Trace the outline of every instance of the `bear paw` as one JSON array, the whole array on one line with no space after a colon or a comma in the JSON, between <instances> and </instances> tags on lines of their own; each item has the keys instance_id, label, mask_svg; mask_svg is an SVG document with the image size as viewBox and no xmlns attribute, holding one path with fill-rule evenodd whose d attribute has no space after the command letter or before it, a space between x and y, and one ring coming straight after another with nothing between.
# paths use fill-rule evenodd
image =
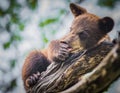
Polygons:
<instances>
[{"instance_id":1,"label":"bear paw","mask_svg":"<svg viewBox=\"0 0 120 93\"><path fill-rule=\"evenodd\" d=\"M70 52L72 49L71 47L70 49L70 47L66 42L60 41L60 46L57 56L55 57L59 59L57 60L63 61L69 56Z\"/></svg>"},{"instance_id":2,"label":"bear paw","mask_svg":"<svg viewBox=\"0 0 120 93\"><path fill-rule=\"evenodd\" d=\"M34 75L27 77L29 78L25 80L27 81L25 82L27 87L32 87L36 84L39 79L39 78L41 75L38 71L36 74L32 74Z\"/></svg>"}]
</instances>

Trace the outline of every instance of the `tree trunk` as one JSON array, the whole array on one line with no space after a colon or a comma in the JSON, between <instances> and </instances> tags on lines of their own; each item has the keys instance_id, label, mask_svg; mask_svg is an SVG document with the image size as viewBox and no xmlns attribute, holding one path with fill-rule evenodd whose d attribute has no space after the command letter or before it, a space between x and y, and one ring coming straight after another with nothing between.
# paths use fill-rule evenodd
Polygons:
<instances>
[{"instance_id":1,"label":"tree trunk","mask_svg":"<svg viewBox=\"0 0 120 93\"><path fill-rule=\"evenodd\" d=\"M120 73L120 43L116 43L115 45L107 43L101 43L101 44L97 46L86 51L80 51L76 53L70 55L70 57L64 62L52 63L45 72L43 72L38 82L30 91L30 93L59 93L57 92L64 93L97 93L102 91L112 83L115 79L119 77Z\"/></svg>"}]
</instances>

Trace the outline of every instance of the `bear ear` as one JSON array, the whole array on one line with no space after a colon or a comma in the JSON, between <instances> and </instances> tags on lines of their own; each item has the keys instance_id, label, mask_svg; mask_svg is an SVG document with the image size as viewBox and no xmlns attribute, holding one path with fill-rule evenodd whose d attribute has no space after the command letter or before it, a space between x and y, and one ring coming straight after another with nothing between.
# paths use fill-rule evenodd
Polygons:
<instances>
[{"instance_id":1,"label":"bear ear","mask_svg":"<svg viewBox=\"0 0 120 93\"><path fill-rule=\"evenodd\" d=\"M99 20L99 28L104 32L102 33L107 33L111 31L113 29L114 23L113 19L109 17L105 17Z\"/></svg>"},{"instance_id":2,"label":"bear ear","mask_svg":"<svg viewBox=\"0 0 120 93\"><path fill-rule=\"evenodd\" d=\"M70 8L74 16L76 17L87 12L86 9L83 8L73 3L70 3Z\"/></svg>"}]
</instances>

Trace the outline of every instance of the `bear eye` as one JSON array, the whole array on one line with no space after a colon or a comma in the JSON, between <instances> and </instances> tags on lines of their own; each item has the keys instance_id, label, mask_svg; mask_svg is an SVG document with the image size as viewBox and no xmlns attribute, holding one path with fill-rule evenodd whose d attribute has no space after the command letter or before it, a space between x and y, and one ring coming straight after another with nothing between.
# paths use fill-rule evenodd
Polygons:
<instances>
[{"instance_id":1,"label":"bear eye","mask_svg":"<svg viewBox=\"0 0 120 93\"><path fill-rule=\"evenodd\" d=\"M88 33L85 31L81 31L83 32L78 33L80 39L84 40L85 39L88 37Z\"/></svg>"}]
</instances>

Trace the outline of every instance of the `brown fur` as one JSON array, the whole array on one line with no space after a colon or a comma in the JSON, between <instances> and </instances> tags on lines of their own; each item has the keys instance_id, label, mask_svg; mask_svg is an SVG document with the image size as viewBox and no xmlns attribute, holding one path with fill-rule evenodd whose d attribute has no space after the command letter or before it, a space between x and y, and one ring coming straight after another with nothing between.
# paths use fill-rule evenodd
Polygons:
<instances>
[{"instance_id":1,"label":"brown fur","mask_svg":"<svg viewBox=\"0 0 120 93\"><path fill-rule=\"evenodd\" d=\"M26 90L30 88L29 83L26 83L26 81L28 78L33 81L35 79L33 78L33 80L30 78L29 77L38 72L40 72L40 73L46 70L47 66L52 62L56 62L63 61L69 56L70 52L73 52L77 50L87 49L92 47L97 44L101 41L106 37L108 32L113 28L114 24L113 20L110 18L109 17L101 18L93 14L87 12L87 10L75 4L71 3L70 6L72 12L75 18L74 19L71 28L70 32L65 36L62 38L61 39L52 41L49 45L47 49L40 51L35 51L31 52L27 58L26 59L23 68L22 72L22 76ZM32 76L34 77L35 76L37 75Z\"/></svg>"},{"instance_id":2,"label":"brown fur","mask_svg":"<svg viewBox=\"0 0 120 93\"><path fill-rule=\"evenodd\" d=\"M61 42L58 40L53 40L55 41L51 41L51 42L48 47L49 48L39 51L35 50L30 53L29 54L26 58L25 62L22 69L22 78L24 82L24 86L26 90L26 91L34 85L39 78L37 74L37 72L41 73L47 69L48 65L52 62L57 62L65 60L66 57L67 59L69 51L68 48L70 47L66 44L63 43L65 42Z\"/></svg>"}]
</instances>

